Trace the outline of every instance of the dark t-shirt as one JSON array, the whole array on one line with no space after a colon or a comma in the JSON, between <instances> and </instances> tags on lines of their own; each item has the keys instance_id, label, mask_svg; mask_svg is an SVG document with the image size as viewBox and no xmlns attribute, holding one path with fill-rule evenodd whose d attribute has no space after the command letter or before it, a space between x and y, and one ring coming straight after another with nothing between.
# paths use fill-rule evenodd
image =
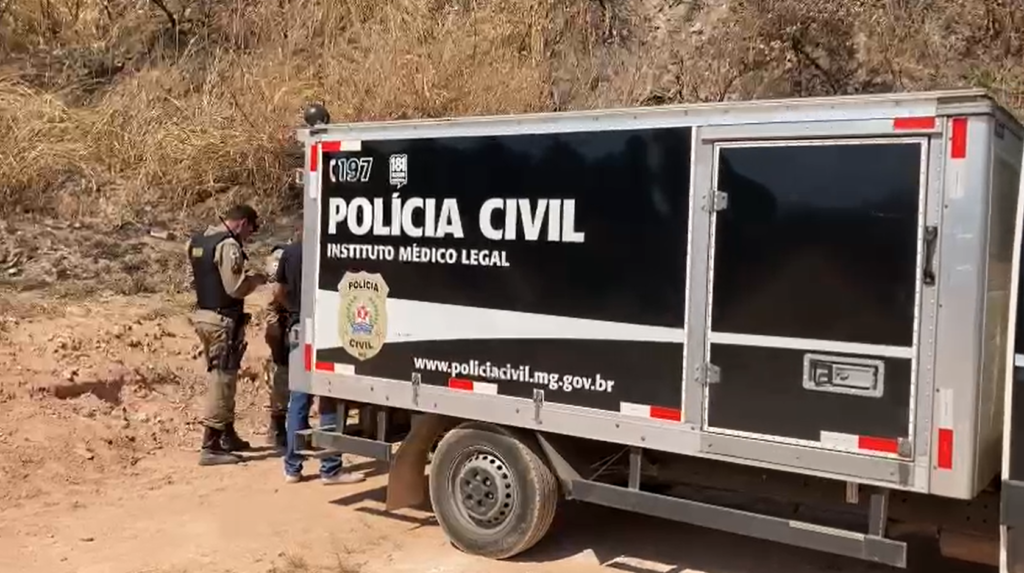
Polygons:
<instances>
[{"instance_id":1,"label":"dark t-shirt","mask_svg":"<svg viewBox=\"0 0 1024 573\"><path fill-rule=\"evenodd\" d=\"M302 244L299 240L284 247L278 265L275 280L285 288L286 292L287 309L290 313L299 314L301 303L302 259Z\"/></svg>"}]
</instances>

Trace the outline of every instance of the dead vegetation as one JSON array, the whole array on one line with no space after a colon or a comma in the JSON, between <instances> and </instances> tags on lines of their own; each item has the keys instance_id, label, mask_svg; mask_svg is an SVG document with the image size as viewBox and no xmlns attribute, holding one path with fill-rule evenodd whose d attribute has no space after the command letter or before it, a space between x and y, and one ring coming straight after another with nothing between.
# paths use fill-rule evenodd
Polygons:
<instances>
[{"instance_id":1,"label":"dead vegetation","mask_svg":"<svg viewBox=\"0 0 1024 573\"><path fill-rule=\"evenodd\" d=\"M0 191L0 213L33 212L65 217L97 217L116 223L199 216L242 194L272 212L294 202L290 170L301 163L291 135L306 101L325 101L335 120L363 120L520 112L627 105L983 86L1016 110L1024 108L1024 9L1020 0L647 0L348 0L199 1L165 0L0 0Z\"/></svg>"},{"instance_id":2,"label":"dead vegetation","mask_svg":"<svg viewBox=\"0 0 1024 573\"><path fill-rule=\"evenodd\" d=\"M347 555L335 554L333 562L328 565L311 565L308 560L301 556L292 554L286 554L281 557L279 564L275 564L269 569L268 573L361 573L362 567L358 564L352 562L352 558Z\"/></svg>"}]
</instances>

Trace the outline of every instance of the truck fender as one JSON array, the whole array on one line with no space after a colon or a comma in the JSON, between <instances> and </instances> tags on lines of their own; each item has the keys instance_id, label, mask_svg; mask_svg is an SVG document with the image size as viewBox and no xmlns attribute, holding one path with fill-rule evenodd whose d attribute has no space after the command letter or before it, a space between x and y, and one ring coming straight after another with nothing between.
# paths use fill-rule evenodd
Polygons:
<instances>
[{"instance_id":1,"label":"truck fender","mask_svg":"<svg viewBox=\"0 0 1024 573\"><path fill-rule=\"evenodd\" d=\"M436 414L425 413L415 415L412 420L410 432L401 443L392 461L388 481L386 499L386 511L392 511L408 507L418 506L427 500L427 479L425 471L430 450L440 435L456 424L457 420Z\"/></svg>"}]
</instances>

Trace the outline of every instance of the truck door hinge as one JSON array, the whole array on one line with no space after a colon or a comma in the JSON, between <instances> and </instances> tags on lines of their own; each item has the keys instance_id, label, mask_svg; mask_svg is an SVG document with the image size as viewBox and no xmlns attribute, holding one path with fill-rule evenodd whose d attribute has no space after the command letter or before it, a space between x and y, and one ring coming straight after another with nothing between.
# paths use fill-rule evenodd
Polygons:
<instances>
[{"instance_id":1,"label":"truck door hinge","mask_svg":"<svg viewBox=\"0 0 1024 573\"><path fill-rule=\"evenodd\" d=\"M700 382L703 385L716 384L720 382L720 368L713 364L709 363L704 363L699 368L699 372L698 374Z\"/></svg>"},{"instance_id":2,"label":"truck door hinge","mask_svg":"<svg viewBox=\"0 0 1024 573\"><path fill-rule=\"evenodd\" d=\"M715 191L713 195L712 206L712 211L721 211L727 209L728 205L728 193L720 191Z\"/></svg>"},{"instance_id":3,"label":"truck door hinge","mask_svg":"<svg viewBox=\"0 0 1024 573\"><path fill-rule=\"evenodd\" d=\"M421 382L421 374L417 372L413 372L411 376L412 390L412 400L414 405L419 405L419 393Z\"/></svg>"},{"instance_id":4,"label":"truck door hinge","mask_svg":"<svg viewBox=\"0 0 1024 573\"><path fill-rule=\"evenodd\" d=\"M539 424L541 421L541 412L544 402L544 391L539 389L534 389L533 393L534 411L535 422Z\"/></svg>"}]
</instances>

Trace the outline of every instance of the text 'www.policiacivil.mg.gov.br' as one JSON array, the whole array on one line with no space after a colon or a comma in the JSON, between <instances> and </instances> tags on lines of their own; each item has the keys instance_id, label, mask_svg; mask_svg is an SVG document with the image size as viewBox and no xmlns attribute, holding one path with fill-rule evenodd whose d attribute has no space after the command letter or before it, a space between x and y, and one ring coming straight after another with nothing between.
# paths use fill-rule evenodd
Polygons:
<instances>
[{"instance_id":1,"label":"text 'www.policiacivil.mg.gov.br'","mask_svg":"<svg viewBox=\"0 0 1024 573\"><path fill-rule=\"evenodd\" d=\"M514 366L510 364L500 365L472 360L464 362L455 362L413 357L414 369L444 373L454 377L464 376L484 381L507 381L527 383L546 387L550 390L612 392L615 381L604 377L600 374L589 376L536 371L527 365Z\"/></svg>"}]
</instances>

